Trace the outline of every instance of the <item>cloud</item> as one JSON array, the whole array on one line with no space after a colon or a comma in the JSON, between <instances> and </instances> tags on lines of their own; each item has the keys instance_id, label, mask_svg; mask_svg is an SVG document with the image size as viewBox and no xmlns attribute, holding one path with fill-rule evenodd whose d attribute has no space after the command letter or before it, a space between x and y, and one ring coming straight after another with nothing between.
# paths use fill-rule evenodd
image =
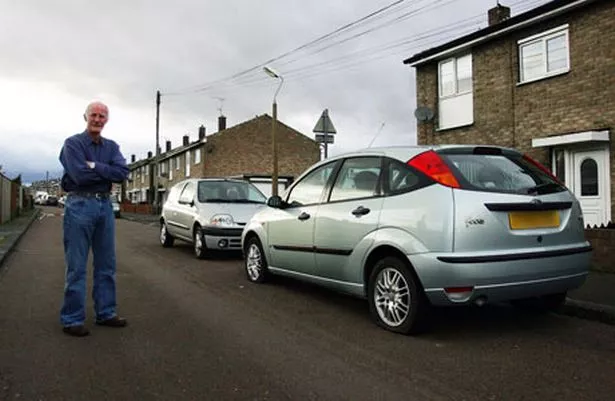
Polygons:
<instances>
[{"instance_id":1,"label":"cloud","mask_svg":"<svg viewBox=\"0 0 615 401\"><path fill-rule=\"evenodd\" d=\"M206 91L186 92L256 65L297 47L388 4L388 0L355 0L350 8L346 0L315 1L281 0L204 2L199 0L102 2L21 0L3 2L0 18L2 56L0 60L0 144L0 161L14 170L35 168L42 170L57 168L57 154L64 138L83 129L82 110L94 98L109 103L111 118L104 134L119 142L126 157L133 153L142 158L155 147L155 90L163 91L160 125L161 141L170 140L177 146L185 133L195 137L202 123L210 134L216 131L218 109L221 105L230 126L270 111L277 82L258 70L227 85L218 85ZM309 136L322 110L328 108L338 132L331 154L369 145L413 144L416 138L414 71L401 63L408 56L448 38L443 36L388 50L384 45L405 39L410 40L428 29L447 26L468 17L484 15L479 24L465 29L477 29L485 25L487 9L493 6L493 0L440 0L408 0L397 7L389 16L348 34L323 41L326 46L382 24L381 28L327 49L316 48L270 64L287 78L278 98L280 120ZM519 7L536 6L539 1L517 0ZM393 24L393 19L409 12L416 13ZM449 39L462 34L456 31L449 33Z\"/></svg>"}]
</instances>

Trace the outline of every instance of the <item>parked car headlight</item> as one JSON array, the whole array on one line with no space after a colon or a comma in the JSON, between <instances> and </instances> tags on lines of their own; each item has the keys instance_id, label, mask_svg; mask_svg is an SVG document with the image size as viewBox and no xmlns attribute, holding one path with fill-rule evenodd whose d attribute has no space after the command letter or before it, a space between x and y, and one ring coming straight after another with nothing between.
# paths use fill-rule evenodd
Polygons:
<instances>
[{"instance_id":1,"label":"parked car headlight","mask_svg":"<svg viewBox=\"0 0 615 401\"><path fill-rule=\"evenodd\" d=\"M210 224L216 226L220 226L224 227L228 226L232 226L234 225L234 221L231 215L223 214L213 216L210 220Z\"/></svg>"}]
</instances>

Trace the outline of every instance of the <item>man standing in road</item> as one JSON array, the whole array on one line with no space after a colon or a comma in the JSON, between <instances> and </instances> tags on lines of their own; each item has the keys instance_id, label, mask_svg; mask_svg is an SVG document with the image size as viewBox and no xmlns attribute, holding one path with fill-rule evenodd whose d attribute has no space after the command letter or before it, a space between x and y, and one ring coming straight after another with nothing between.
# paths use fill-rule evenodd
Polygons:
<instances>
[{"instance_id":1,"label":"man standing in road","mask_svg":"<svg viewBox=\"0 0 615 401\"><path fill-rule=\"evenodd\" d=\"M63 190L68 193L65 203L63 226L66 272L65 276L64 299L60 317L64 332L70 335L80 337L89 335L89 331L85 326L85 316L87 263L90 247L93 254L93 289L92 294L97 325L112 327L125 327L128 321L119 317L116 312L116 291L115 220L110 197L112 183L121 183L127 178L129 170L116 142L100 136L109 116L107 105L99 102L88 104L84 117L86 122L86 130L82 133L74 135L66 139L59 157L64 169L61 185Z\"/></svg>"}]
</instances>

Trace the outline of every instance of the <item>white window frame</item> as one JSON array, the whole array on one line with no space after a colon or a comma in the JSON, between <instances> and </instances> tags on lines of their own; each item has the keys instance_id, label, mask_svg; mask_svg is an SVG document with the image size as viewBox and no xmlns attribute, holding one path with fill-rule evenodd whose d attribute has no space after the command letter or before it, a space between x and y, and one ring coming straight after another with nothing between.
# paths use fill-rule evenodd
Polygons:
<instances>
[{"instance_id":1,"label":"white window frame","mask_svg":"<svg viewBox=\"0 0 615 401\"><path fill-rule=\"evenodd\" d=\"M189 149L185 154L185 177L190 177L190 171L191 163L190 158L191 160L190 153L191 153Z\"/></svg>"},{"instance_id":2,"label":"white window frame","mask_svg":"<svg viewBox=\"0 0 615 401\"><path fill-rule=\"evenodd\" d=\"M195 150L194 148L194 163L192 163L196 165L199 164L201 161L201 150L200 148L196 148Z\"/></svg>"},{"instance_id":3,"label":"white window frame","mask_svg":"<svg viewBox=\"0 0 615 401\"><path fill-rule=\"evenodd\" d=\"M438 64L438 93L440 99L444 99L461 95L473 92L473 61L471 53L467 53L456 57L452 57L441 61ZM471 63L472 80L472 84L469 90L461 91L458 90L458 71L457 64L458 60L469 55ZM452 94L444 95L442 93L442 88L441 81L442 83L441 69L442 65L452 61L454 64L454 90Z\"/></svg>"},{"instance_id":4,"label":"white window frame","mask_svg":"<svg viewBox=\"0 0 615 401\"><path fill-rule=\"evenodd\" d=\"M140 171L141 183L144 183L145 181L145 175L143 169L143 167L140 167Z\"/></svg>"},{"instance_id":5,"label":"white window frame","mask_svg":"<svg viewBox=\"0 0 615 401\"><path fill-rule=\"evenodd\" d=\"M570 52L569 29L569 25L566 24L550 30L522 39L517 42L517 50L519 62L519 80L518 84L524 84L541 80L555 76L564 74L570 72ZM542 75L526 80L524 77L524 71L522 53L522 47L533 45L537 43L542 43L542 54L543 58L542 63L543 70ZM554 38L563 35L564 35L566 47L566 67L552 71L547 71L548 66L547 41Z\"/></svg>"},{"instance_id":6,"label":"white window frame","mask_svg":"<svg viewBox=\"0 0 615 401\"><path fill-rule=\"evenodd\" d=\"M180 162L181 164L180 156L176 156L175 159L175 169L178 170L180 169Z\"/></svg>"},{"instance_id":7,"label":"white window frame","mask_svg":"<svg viewBox=\"0 0 615 401\"><path fill-rule=\"evenodd\" d=\"M453 129L468 126L474 124L474 114L473 91L474 87L473 74L473 67L474 61L472 52L466 52L457 56L448 58L439 62L437 72L438 114L439 114L437 131ZM470 63L470 88L459 91L459 70L458 66L459 60L464 58L468 58ZM444 95L442 91L442 65L453 62L453 91Z\"/></svg>"}]
</instances>

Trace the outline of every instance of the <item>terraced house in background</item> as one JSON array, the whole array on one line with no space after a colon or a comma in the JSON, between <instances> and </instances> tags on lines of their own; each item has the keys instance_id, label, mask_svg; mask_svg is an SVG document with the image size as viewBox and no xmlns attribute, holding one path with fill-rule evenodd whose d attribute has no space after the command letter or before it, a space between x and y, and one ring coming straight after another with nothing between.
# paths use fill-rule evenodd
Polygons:
<instances>
[{"instance_id":1,"label":"terraced house in background","mask_svg":"<svg viewBox=\"0 0 615 401\"><path fill-rule=\"evenodd\" d=\"M581 203L585 220L589 226L609 224L614 213L615 148L611 136L615 121L615 0L555 0L511 18L510 8L499 4L488 12L489 25L483 29L412 56L403 62L416 69L418 137L418 144L441 144L456 143L490 144L516 148L528 153L550 167L557 177L573 191Z\"/></svg>"},{"instance_id":2,"label":"terraced house in background","mask_svg":"<svg viewBox=\"0 0 615 401\"><path fill-rule=\"evenodd\" d=\"M211 135L206 135L206 128L202 125L198 130L198 138L191 142L189 135L184 135L181 147L172 148L171 141L166 141L164 151L159 158L160 176L158 182L159 199L164 202L167 192L173 185L186 178L217 177L228 177L251 179L267 196L271 186L272 162L272 143L271 132L272 118L265 114L234 126L227 128L225 115L218 118L218 131ZM290 127L278 121L276 132L278 148L278 165L280 188L281 190L306 169L320 159L320 145L312 139ZM129 180L124 185L124 198L133 203L154 203L155 157L149 151L146 159L136 160L135 155L131 155Z\"/></svg>"}]
</instances>

